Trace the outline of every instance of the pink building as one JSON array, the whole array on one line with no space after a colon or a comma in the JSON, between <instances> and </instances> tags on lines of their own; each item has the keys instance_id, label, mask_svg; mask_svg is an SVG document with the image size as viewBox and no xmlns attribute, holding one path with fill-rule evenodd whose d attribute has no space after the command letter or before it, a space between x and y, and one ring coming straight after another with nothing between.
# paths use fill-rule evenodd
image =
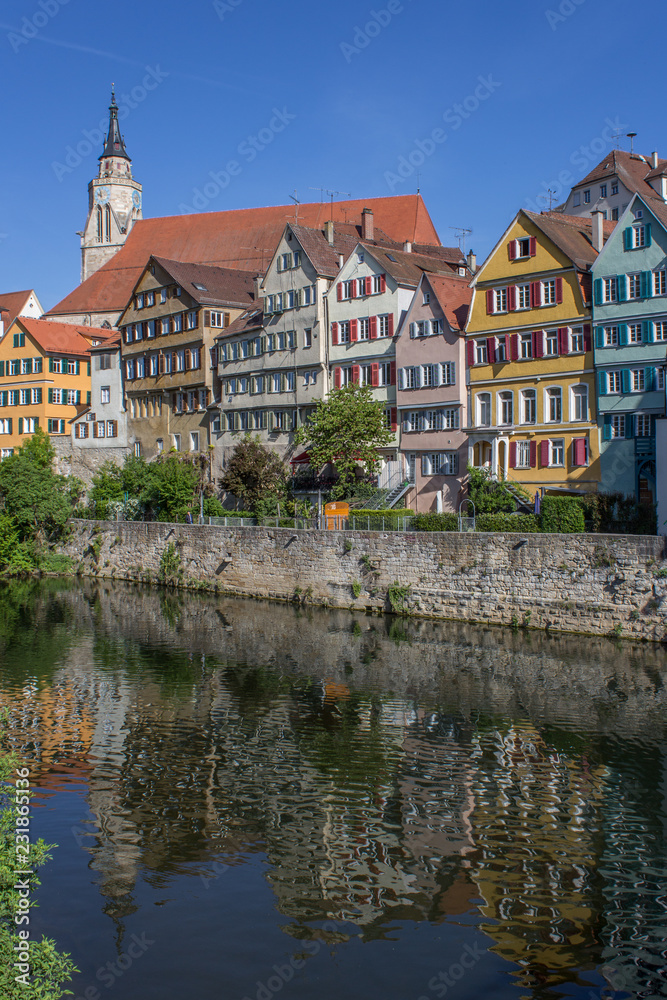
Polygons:
<instances>
[{"instance_id":1,"label":"pink building","mask_svg":"<svg viewBox=\"0 0 667 1000\"><path fill-rule=\"evenodd\" d=\"M424 273L403 321L396 343L397 405L401 430L400 447L406 475L414 485L406 497L406 505L420 513L457 510L463 495L467 458L467 437L463 429L467 424L467 399L464 333L472 292L465 277Z\"/></svg>"}]
</instances>

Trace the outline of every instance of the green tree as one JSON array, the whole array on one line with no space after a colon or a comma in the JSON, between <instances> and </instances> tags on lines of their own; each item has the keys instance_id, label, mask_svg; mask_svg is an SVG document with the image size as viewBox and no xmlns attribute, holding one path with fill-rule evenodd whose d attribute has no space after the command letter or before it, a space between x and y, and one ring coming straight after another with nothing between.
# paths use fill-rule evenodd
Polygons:
<instances>
[{"instance_id":1,"label":"green tree","mask_svg":"<svg viewBox=\"0 0 667 1000\"><path fill-rule=\"evenodd\" d=\"M476 513L488 513L511 512L516 510L516 498L503 482L495 480L487 469L475 467L468 465L468 498L474 502ZM529 500L528 494L515 484L515 491Z\"/></svg>"},{"instance_id":2,"label":"green tree","mask_svg":"<svg viewBox=\"0 0 667 1000\"><path fill-rule=\"evenodd\" d=\"M284 464L275 453L261 444L258 437L253 438L249 433L236 446L230 458L221 483L222 488L239 499L244 508L255 511L258 505L270 501L278 501L285 497L287 485L287 471Z\"/></svg>"},{"instance_id":3,"label":"green tree","mask_svg":"<svg viewBox=\"0 0 667 1000\"><path fill-rule=\"evenodd\" d=\"M17 452L0 462L0 500L5 512L14 522L21 542L32 540L54 542L60 537L76 503L83 491L83 485L75 477L59 475L53 471L51 464L55 453L47 436L40 429L19 448Z\"/></svg>"},{"instance_id":4,"label":"green tree","mask_svg":"<svg viewBox=\"0 0 667 1000\"><path fill-rule=\"evenodd\" d=\"M339 476L339 491L346 493L352 490L356 477L356 470L360 467L369 475L376 473L380 465L380 449L394 440L394 432L387 428L384 402L373 399L372 387L351 383L341 388L333 390L326 401L319 401L313 415L305 426L298 429L295 435L296 444L307 443L312 467L318 469L327 464L334 464Z\"/></svg>"}]
</instances>

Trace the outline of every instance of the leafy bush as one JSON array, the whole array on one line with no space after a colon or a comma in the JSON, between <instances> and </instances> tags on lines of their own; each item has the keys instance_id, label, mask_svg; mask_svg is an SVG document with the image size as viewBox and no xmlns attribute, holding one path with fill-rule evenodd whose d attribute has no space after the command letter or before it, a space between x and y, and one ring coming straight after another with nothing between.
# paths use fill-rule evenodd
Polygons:
<instances>
[{"instance_id":1,"label":"leafy bush","mask_svg":"<svg viewBox=\"0 0 667 1000\"><path fill-rule=\"evenodd\" d=\"M414 529L420 531L458 531L458 517L456 513L448 512L450 513L437 513L419 514L415 516L413 523Z\"/></svg>"},{"instance_id":2,"label":"leafy bush","mask_svg":"<svg viewBox=\"0 0 667 1000\"><path fill-rule=\"evenodd\" d=\"M495 514L482 514L476 518L476 526L478 531L487 532L512 532L533 533L541 531L540 520L538 516L531 514L515 514L497 513Z\"/></svg>"},{"instance_id":3,"label":"leafy bush","mask_svg":"<svg viewBox=\"0 0 667 1000\"><path fill-rule=\"evenodd\" d=\"M390 519L401 519L407 516L413 516L414 512L410 509L399 508L385 509L370 509L360 508L360 509L350 509L350 516L361 517L369 516Z\"/></svg>"},{"instance_id":4,"label":"leafy bush","mask_svg":"<svg viewBox=\"0 0 667 1000\"><path fill-rule=\"evenodd\" d=\"M467 469L468 473L468 498L474 503L476 513L512 512L516 509L517 503L515 496L507 488L503 482L495 480L487 469L469 465ZM528 494L515 483L513 488L529 502Z\"/></svg>"},{"instance_id":5,"label":"leafy bush","mask_svg":"<svg viewBox=\"0 0 667 1000\"><path fill-rule=\"evenodd\" d=\"M552 533L583 533L585 529L584 513L579 499L575 497L561 496L546 496L542 498L540 519L542 531Z\"/></svg>"},{"instance_id":6,"label":"leafy bush","mask_svg":"<svg viewBox=\"0 0 667 1000\"><path fill-rule=\"evenodd\" d=\"M619 492L608 493L588 493L577 499L582 506L587 531L606 533L655 534L658 532L656 508L654 504L638 503L634 496L627 496Z\"/></svg>"}]
</instances>

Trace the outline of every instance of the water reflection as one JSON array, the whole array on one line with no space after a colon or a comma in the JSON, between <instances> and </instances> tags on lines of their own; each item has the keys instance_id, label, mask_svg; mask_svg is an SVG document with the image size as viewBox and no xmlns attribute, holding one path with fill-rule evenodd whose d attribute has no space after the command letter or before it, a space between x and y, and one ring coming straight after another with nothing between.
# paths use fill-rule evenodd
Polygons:
<instances>
[{"instance_id":1,"label":"water reflection","mask_svg":"<svg viewBox=\"0 0 667 1000\"><path fill-rule=\"evenodd\" d=\"M476 926L523 997L561 997L609 983L618 995L667 996L665 961L665 676L663 648L612 644L608 640L542 636L294 609L265 603L201 598L116 585L28 586L9 587L2 596L2 700L12 703L12 741L33 763L43 800L57 788L84 788L89 809L73 830L79 850L87 851L105 912L115 922L121 942L126 920L138 910L137 882L166 891L184 876L204 885L221 871L261 858L285 929L298 939L323 938L322 920L341 923L333 939L400 940L402 926Z\"/></svg>"}]
</instances>

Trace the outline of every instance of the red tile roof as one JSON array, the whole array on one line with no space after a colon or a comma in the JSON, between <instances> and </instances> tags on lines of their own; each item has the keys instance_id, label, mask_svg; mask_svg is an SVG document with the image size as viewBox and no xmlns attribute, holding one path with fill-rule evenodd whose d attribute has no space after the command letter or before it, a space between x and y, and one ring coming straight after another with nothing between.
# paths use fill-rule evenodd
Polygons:
<instances>
[{"instance_id":1,"label":"red tile roof","mask_svg":"<svg viewBox=\"0 0 667 1000\"><path fill-rule=\"evenodd\" d=\"M586 217L571 216L556 212L537 214L523 209L525 215L580 269L588 270L599 255L592 245L592 218ZM605 241L614 230L616 223L612 221L603 221L603 234Z\"/></svg>"},{"instance_id":2,"label":"red tile roof","mask_svg":"<svg viewBox=\"0 0 667 1000\"><path fill-rule=\"evenodd\" d=\"M81 356L89 354L90 342L93 339L107 342L111 338L109 329L61 323L42 319L35 319L19 316L15 321L35 340L46 354L76 355Z\"/></svg>"},{"instance_id":3,"label":"red tile roof","mask_svg":"<svg viewBox=\"0 0 667 1000\"><path fill-rule=\"evenodd\" d=\"M156 256L153 259L180 285L198 302L204 305L216 304L248 306L254 301L254 272L231 268L180 262ZM196 287L203 285L204 289Z\"/></svg>"},{"instance_id":4,"label":"red tile roof","mask_svg":"<svg viewBox=\"0 0 667 1000\"><path fill-rule=\"evenodd\" d=\"M50 316L120 311L124 308L149 255L156 254L170 259L250 270L264 271L286 223L294 219L295 205L288 205L139 220L133 227L123 248L108 262L48 312ZM298 208L299 224L320 229L333 214L334 221L356 225L365 206L373 209L375 226L398 242L409 240L414 243L439 245L439 238L420 195L396 196L337 202L301 204Z\"/></svg>"},{"instance_id":5,"label":"red tile roof","mask_svg":"<svg viewBox=\"0 0 667 1000\"><path fill-rule=\"evenodd\" d=\"M398 283L412 287L417 287L424 272L452 274L453 268L460 266L465 266L465 259L458 249L448 248L434 248L434 253L421 253L409 252L392 248L379 247L365 243L363 244L379 263ZM449 251L448 256L454 255L455 260L447 259L441 254L442 249Z\"/></svg>"},{"instance_id":6,"label":"red tile roof","mask_svg":"<svg viewBox=\"0 0 667 1000\"><path fill-rule=\"evenodd\" d=\"M25 305L33 290L26 290L9 293L0 294L0 318L2 318L6 330Z\"/></svg>"},{"instance_id":7,"label":"red tile roof","mask_svg":"<svg viewBox=\"0 0 667 1000\"><path fill-rule=\"evenodd\" d=\"M463 332L467 322L472 295L472 291L468 279L454 275L436 274L426 274L424 280L428 282L451 328Z\"/></svg>"},{"instance_id":8,"label":"red tile roof","mask_svg":"<svg viewBox=\"0 0 667 1000\"><path fill-rule=\"evenodd\" d=\"M659 197L657 193L648 182L648 178L657 176L663 173L667 167L667 160L658 160L658 167L654 170L652 158L642 156L638 154L632 155L628 152L623 150L612 150L584 179L574 186L577 189L600 180L604 181L615 175L621 180L628 190L639 193L643 196L655 199Z\"/></svg>"},{"instance_id":9,"label":"red tile roof","mask_svg":"<svg viewBox=\"0 0 667 1000\"><path fill-rule=\"evenodd\" d=\"M263 328L263 321L264 317L263 308L260 307L249 310L239 316L227 327L220 331L214 340L219 340L225 337L234 335L254 332L259 331Z\"/></svg>"}]
</instances>

